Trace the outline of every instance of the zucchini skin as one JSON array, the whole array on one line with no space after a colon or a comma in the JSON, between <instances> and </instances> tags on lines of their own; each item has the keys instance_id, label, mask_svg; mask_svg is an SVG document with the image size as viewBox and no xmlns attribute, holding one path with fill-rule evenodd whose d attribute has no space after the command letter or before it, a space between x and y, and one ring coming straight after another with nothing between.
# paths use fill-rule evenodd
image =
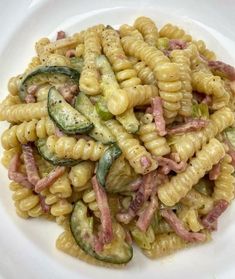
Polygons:
<instances>
[{"instance_id":1,"label":"zucchini skin","mask_svg":"<svg viewBox=\"0 0 235 279\"><path fill-rule=\"evenodd\" d=\"M48 94L48 101L47 105L48 109L48 113L51 119L53 120L57 127L59 127L64 133L70 135L88 133L94 126L86 117L81 114L65 101L58 91L57 91L55 87L51 87Z\"/></svg>"},{"instance_id":2,"label":"zucchini skin","mask_svg":"<svg viewBox=\"0 0 235 279\"><path fill-rule=\"evenodd\" d=\"M45 160L49 162L53 165L58 166L66 166L70 167L76 165L82 161L80 160L66 159L62 158L62 159L57 157L56 154L51 153L48 149L46 143L46 139L40 139L36 141L35 144L39 153Z\"/></svg>"},{"instance_id":3,"label":"zucchini skin","mask_svg":"<svg viewBox=\"0 0 235 279\"><path fill-rule=\"evenodd\" d=\"M107 175L114 161L120 156L122 152L118 145L114 144L113 144L106 150L104 154L99 161L98 164L96 172L96 176L99 183L104 187L105 187L105 180Z\"/></svg>"},{"instance_id":4,"label":"zucchini skin","mask_svg":"<svg viewBox=\"0 0 235 279\"><path fill-rule=\"evenodd\" d=\"M41 74L61 74L67 76L77 84L79 83L80 73L76 70L72 68L64 66L42 66L33 71L26 76L21 83L20 87L20 91L19 95L22 101L24 101L27 95L27 82L34 77Z\"/></svg>"},{"instance_id":5,"label":"zucchini skin","mask_svg":"<svg viewBox=\"0 0 235 279\"><path fill-rule=\"evenodd\" d=\"M125 257L118 257L114 252L114 255L109 255L96 252L93 248L94 237L93 232L93 217L87 217L87 207L82 201L78 201L75 205L71 215L70 224L70 228L73 236L75 240L79 247L91 256L101 261L116 264L123 264L127 263L132 259L133 255L133 247L125 242L121 244L126 253Z\"/></svg>"}]
</instances>

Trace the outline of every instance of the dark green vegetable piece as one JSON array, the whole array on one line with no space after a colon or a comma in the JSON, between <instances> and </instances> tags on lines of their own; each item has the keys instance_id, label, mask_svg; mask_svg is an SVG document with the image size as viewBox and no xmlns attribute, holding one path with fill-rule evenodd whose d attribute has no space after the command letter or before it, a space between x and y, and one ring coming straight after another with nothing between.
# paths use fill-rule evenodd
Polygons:
<instances>
[{"instance_id":1,"label":"dark green vegetable piece","mask_svg":"<svg viewBox=\"0 0 235 279\"><path fill-rule=\"evenodd\" d=\"M71 231L76 242L80 248L93 257L99 260L115 264L123 264L129 262L132 258L133 254L133 250L131 246L125 242L125 232L121 225L117 223L113 223L114 238L110 244L104 246L103 250L99 252L94 250L94 242L95 238L94 234L94 222L93 217L88 217L87 212L87 207L82 201L78 201L75 206L71 215L70 224Z\"/></svg>"},{"instance_id":2,"label":"dark green vegetable piece","mask_svg":"<svg viewBox=\"0 0 235 279\"><path fill-rule=\"evenodd\" d=\"M40 155L47 161L56 166L73 166L82 161L80 160L66 159L62 158L58 158L56 154L52 153L48 148L46 144L46 139L40 139L35 142L35 144L36 146Z\"/></svg>"},{"instance_id":3,"label":"dark green vegetable piece","mask_svg":"<svg viewBox=\"0 0 235 279\"><path fill-rule=\"evenodd\" d=\"M113 118L113 116L111 112L110 113L107 107L106 101L105 101L104 97L100 97L98 101L95 106L96 110L98 114L102 120L106 121Z\"/></svg>"},{"instance_id":4,"label":"dark green vegetable piece","mask_svg":"<svg viewBox=\"0 0 235 279\"><path fill-rule=\"evenodd\" d=\"M65 83L67 78L67 80L72 80L75 84L79 84L80 73L76 70L75 69L64 66L42 66L33 71L26 76L22 81L20 88L20 97L22 101L24 101L28 93L27 92L28 87L32 85L38 85L43 84L48 82L53 84L58 83Z\"/></svg>"},{"instance_id":5,"label":"dark green vegetable piece","mask_svg":"<svg viewBox=\"0 0 235 279\"><path fill-rule=\"evenodd\" d=\"M50 117L55 123L64 133L69 134L77 134L86 133L90 131L93 127L93 125L85 116L80 113L64 100L64 99L61 95L56 89L55 87L51 87L48 94L48 113Z\"/></svg>"},{"instance_id":6,"label":"dark green vegetable piece","mask_svg":"<svg viewBox=\"0 0 235 279\"><path fill-rule=\"evenodd\" d=\"M120 148L115 144L114 144L108 148L100 159L97 168L96 175L97 179L100 184L100 185L105 186L105 181L109 171L114 161L120 156L122 152Z\"/></svg>"}]
</instances>

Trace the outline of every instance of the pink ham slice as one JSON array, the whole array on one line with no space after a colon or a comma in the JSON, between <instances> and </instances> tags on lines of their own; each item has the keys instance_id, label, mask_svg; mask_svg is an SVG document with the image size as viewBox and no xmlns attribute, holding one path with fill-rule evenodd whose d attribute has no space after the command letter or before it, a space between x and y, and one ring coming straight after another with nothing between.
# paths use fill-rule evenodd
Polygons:
<instances>
[{"instance_id":1,"label":"pink ham slice","mask_svg":"<svg viewBox=\"0 0 235 279\"><path fill-rule=\"evenodd\" d=\"M221 165L220 162L215 165L213 167L209 172L209 179L211 180L215 180L219 177L221 169Z\"/></svg>"},{"instance_id":2,"label":"pink ham slice","mask_svg":"<svg viewBox=\"0 0 235 279\"><path fill-rule=\"evenodd\" d=\"M122 213L118 213L116 216L117 220L125 224L128 224L136 215L139 209L141 208L145 201L147 201L150 196L154 191L156 187L157 182L155 181L156 177L156 172L151 172L143 176L143 181L130 205L127 211L127 212Z\"/></svg>"},{"instance_id":3,"label":"pink ham slice","mask_svg":"<svg viewBox=\"0 0 235 279\"><path fill-rule=\"evenodd\" d=\"M184 171L186 169L187 165L187 163L183 161L182 161L178 163L173 160L169 158L162 157L158 157L156 158L159 165L160 166L166 171L164 172L163 170L163 174L168 174L171 170L178 173Z\"/></svg>"},{"instance_id":4,"label":"pink ham slice","mask_svg":"<svg viewBox=\"0 0 235 279\"><path fill-rule=\"evenodd\" d=\"M154 97L156 98L152 98L152 104L151 102L153 114L155 122L156 129L160 136L165 136L167 132L166 131L166 125L165 120L163 114L163 106L162 101L160 97Z\"/></svg>"},{"instance_id":5,"label":"pink ham slice","mask_svg":"<svg viewBox=\"0 0 235 279\"><path fill-rule=\"evenodd\" d=\"M27 95L25 99L26 103L35 103L36 101L35 95L39 87L36 85L31 85L27 90Z\"/></svg>"},{"instance_id":6,"label":"pink ham slice","mask_svg":"<svg viewBox=\"0 0 235 279\"><path fill-rule=\"evenodd\" d=\"M58 31L57 34L56 40L60 40L65 38L66 36L65 32L63 31Z\"/></svg>"},{"instance_id":7,"label":"pink ham slice","mask_svg":"<svg viewBox=\"0 0 235 279\"><path fill-rule=\"evenodd\" d=\"M161 215L172 228L179 237L188 242L200 242L204 241L206 237L204 234L200 233L196 233L187 231L184 227L182 222L181 221L171 209L164 209L162 210L161 211Z\"/></svg>"},{"instance_id":8,"label":"pink ham slice","mask_svg":"<svg viewBox=\"0 0 235 279\"><path fill-rule=\"evenodd\" d=\"M78 86L75 84L71 85L69 84L65 84L65 85L58 88L58 90L60 93L64 98L67 102L72 103L72 102L74 98L74 97L78 91Z\"/></svg>"},{"instance_id":9,"label":"pink ham slice","mask_svg":"<svg viewBox=\"0 0 235 279\"><path fill-rule=\"evenodd\" d=\"M210 212L202 219L202 223L204 227L209 229L213 228L214 224L220 216L227 208L229 204L228 202L222 199L218 201Z\"/></svg>"},{"instance_id":10,"label":"pink ham slice","mask_svg":"<svg viewBox=\"0 0 235 279\"><path fill-rule=\"evenodd\" d=\"M45 177L39 180L35 186L35 192L39 193L46 188L52 185L59 177L63 175L66 169L65 167L58 166L53 170Z\"/></svg>"},{"instance_id":11,"label":"pink ham slice","mask_svg":"<svg viewBox=\"0 0 235 279\"><path fill-rule=\"evenodd\" d=\"M95 175L92 179L92 183L93 189L95 193L96 199L101 215L101 225L102 229L100 233L99 238L100 242L104 244L110 243L112 241L113 237L112 223L110 210L106 193L104 189L99 184Z\"/></svg>"},{"instance_id":12,"label":"pink ham slice","mask_svg":"<svg viewBox=\"0 0 235 279\"><path fill-rule=\"evenodd\" d=\"M187 43L185 41L178 39L172 39L170 40L169 41L169 50L181 49L185 49L187 47Z\"/></svg>"},{"instance_id":13,"label":"pink ham slice","mask_svg":"<svg viewBox=\"0 0 235 279\"><path fill-rule=\"evenodd\" d=\"M208 61L208 65L212 70L216 70L224 74L228 79L232 81L235 80L235 68L232 66L221 61Z\"/></svg>"},{"instance_id":14,"label":"pink ham slice","mask_svg":"<svg viewBox=\"0 0 235 279\"><path fill-rule=\"evenodd\" d=\"M14 181L29 189L33 189L34 188L33 184L32 184L29 182L27 177L23 174L18 171L18 170L20 166L20 156L17 152L11 160L8 171L8 175L9 179Z\"/></svg>"},{"instance_id":15,"label":"pink ham slice","mask_svg":"<svg viewBox=\"0 0 235 279\"><path fill-rule=\"evenodd\" d=\"M208 123L208 121L207 120L199 119L192 119L187 122L186 123L177 125L173 127L167 129L168 136L169 135L180 134L182 133L194 131L197 131L205 127Z\"/></svg>"},{"instance_id":16,"label":"pink ham slice","mask_svg":"<svg viewBox=\"0 0 235 279\"><path fill-rule=\"evenodd\" d=\"M45 197L40 194L38 194L40 200L40 204L42 209L44 213L49 213L50 211L50 206L45 203Z\"/></svg>"},{"instance_id":17,"label":"pink ham slice","mask_svg":"<svg viewBox=\"0 0 235 279\"><path fill-rule=\"evenodd\" d=\"M33 149L31 145L32 144L23 144L22 146L24 162L25 163L26 171L28 179L31 184L36 185L37 183L40 179L37 167L33 154Z\"/></svg>"}]
</instances>

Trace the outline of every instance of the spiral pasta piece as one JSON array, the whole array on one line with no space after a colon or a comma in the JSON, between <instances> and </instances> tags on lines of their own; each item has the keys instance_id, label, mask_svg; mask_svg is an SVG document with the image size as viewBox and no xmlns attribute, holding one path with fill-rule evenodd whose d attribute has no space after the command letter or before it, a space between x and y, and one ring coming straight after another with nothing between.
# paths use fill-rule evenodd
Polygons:
<instances>
[{"instance_id":1,"label":"spiral pasta piece","mask_svg":"<svg viewBox=\"0 0 235 279\"><path fill-rule=\"evenodd\" d=\"M165 25L160 29L159 33L161 37L166 37L170 39L179 39L183 40L187 42L191 42L192 40L192 39L191 35L185 33L185 31L177 26L173 25L169 23Z\"/></svg>"},{"instance_id":2,"label":"spiral pasta piece","mask_svg":"<svg viewBox=\"0 0 235 279\"><path fill-rule=\"evenodd\" d=\"M119 91L119 94L113 94L109 99L107 103L108 108L111 113L115 115L118 115L124 112L128 109L132 108L138 105L141 105L150 104L152 98L156 96L158 96L158 90L156 86L150 85L138 85L138 86L126 88L122 90Z\"/></svg>"},{"instance_id":3,"label":"spiral pasta piece","mask_svg":"<svg viewBox=\"0 0 235 279\"><path fill-rule=\"evenodd\" d=\"M31 189L28 189L17 183L13 182L11 182L10 186L10 190L13 191L12 199L13 199L15 206L16 209L16 213L21 217L25 219L29 217L31 217L35 218L40 216L44 213L40 204L40 200L39 196L34 193Z\"/></svg>"},{"instance_id":4,"label":"spiral pasta piece","mask_svg":"<svg viewBox=\"0 0 235 279\"><path fill-rule=\"evenodd\" d=\"M179 114L183 116L190 116L192 112L192 96L191 75L191 67L190 69L191 63L189 53L188 51L182 50L175 50L171 52L171 58L172 62L177 63L179 67L180 74L180 78L182 83L182 87L181 91L183 96L180 102L181 106L179 110Z\"/></svg>"},{"instance_id":5,"label":"spiral pasta piece","mask_svg":"<svg viewBox=\"0 0 235 279\"><path fill-rule=\"evenodd\" d=\"M120 37L122 38L126 36L132 36L136 38L137 39L144 40L144 39L141 33L134 27L127 24L123 24L125 25L121 25L119 29Z\"/></svg>"},{"instance_id":6,"label":"spiral pasta piece","mask_svg":"<svg viewBox=\"0 0 235 279\"><path fill-rule=\"evenodd\" d=\"M191 245L185 241L177 235L174 233L164 233L162 234L157 234L156 237L155 242L151 245L151 249L147 250L143 250L143 253L148 257L153 259L158 258L169 255L179 250L187 247Z\"/></svg>"},{"instance_id":7,"label":"spiral pasta piece","mask_svg":"<svg viewBox=\"0 0 235 279\"><path fill-rule=\"evenodd\" d=\"M3 155L1 159L1 163L2 163L4 167L8 169L12 158L16 155L15 154L19 153L20 155L21 151L21 146L17 146L10 149L6 150L4 150Z\"/></svg>"},{"instance_id":8,"label":"spiral pasta piece","mask_svg":"<svg viewBox=\"0 0 235 279\"><path fill-rule=\"evenodd\" d=\"M141 80L142 84L151 85L157 86L157 82L153 72L143 61L140 61L136 63L133 66L137 73L137 75Z\"/></svg>"},{"instance_id":9,"label":"spiral pasta piece","mask_svg":"<svg viewBox=\"0 0 235 279\"><path fill-rule=\"evenodd\" d=\"M169 153L170 153L170 148L165 138L157 134L155 123L151 122L153 123L142 124L139 129L138 134L141 140L148 151L150 151L150 153L156 156L163 156Z\"/></svg>"},{"instance_id":10,"label":"spiral pasta piece","mask_svg":"<svg viewBox=\"0 0 235 279\"><path fill-rule=\"evenodd\" d=\"M70 185L69 175L67 171L63 174L63 175L56 180L49 188L50 193L56 195L60 198L67 198L71 196L72 192L71 183Z\"/></svg>"},{"instance_id":11,"label":"spiral pasta piece","mask_svg":"<svg viewBox=\"0 0 235 279\"><path fill-rule=\"evenodd\" d=\"M157 46L158 37L159 37L157 26L155 24L151 19L147 17L141 16L136 19L134 23L134 27L138 29L142 34L146 43L152 46Z\"/></svg>"},{"instance_id":12,"label":"spiral pasta piece","mask_svg":"<svg viewBox=\"0 0 235 279\"><path fill-rule=\"evenodd\" d=\"M203 93L207 95L212 95L218 98L225 97L223 96L228 96L228 102L229 100L229 93L227 92L222 80L220 76L214 76L210 70L205 66L201 64L201 65L192 71L192 84L193 90Z\"/></svg>"},{"instance_id":13,"label":"spiral pasta piece","mask_svg":"<svg viewBox=\"0 0 235 279\"><path fill-rule=\"evenodd\" d=\"M137 77L137 74L135 70L123 51L120 39L118 34L116 30L111 29L107 29L102 32L102 42L103 50L105 54L108 58L116 75L116 77L119 83L121 88L132 87L141 84L141 80Z\"/></svg>"},{"instance_id":14,"label":"spiral pasta piece","mask_svg":"<svg viewBox=\"0 0 235 279\"><path fill-rule=\"evenodd\" d=\"M86 141L85 139L81 139L77 140L73 137L63 136L59 138L53 135L48 137L47 142L47 146L51 152L55 152L60 158L69 158L77 160L78 159L95 161L99 160L102 155L103 155L105 148L101 143L96 142L92 140Z\"/></svg>"},{"instance_id":15,"label":"spiral pasta piece","mask_svg":"<svg viewBox=\"0 0 235 279\"><path fill-rule=\"evenodd\" d=\"M94 168L95 167L93 162L88 161L86 162L82 162L75 166L71 168L70 172L69 173L69 178L71 182L71 183L76 189L76 191L80 191L84 190L84 186L86 188L88 184L87 183L92 177L93 176Z\"/></svg>"},{"instance_id":16,"label":"spiral pasta piece","mask_svg":"<svg viewBox=\"0 0 235 279\"><path fill-rule=\"evenodd\" d=\"M19 94L19 89L22 77L23 76L17 75L19 76L15 76L11 78L10 79L8 82L8 90L11 95L16 96Z\"/></svg>"},{"instance_id":17,"label":"spiral pasta piece","mask_svg":"<svg viewBox=\"0 0 235 279\"><path fill-rule=\"evenodd\" d=\"M90 189L85 190L85 191L82 198L85 204L87 204L88 207L93 213L96 217L100 217L100 213L97 202L96 203L96 198L94 190L92 188Z\"/></svg>"},{"instance_id":18,"label":"spiral pasta piece","mask_svg":"<svg viewBox=\"0 0 235 279\"><path fill-rule=\"evenodd\" d=\"M89 95L95 95L99 94L100 90L99 79L99 73L96 66L96 59L101 53L101 44L99 36L97 32L91 29L89 29L85 32L84 39L84 64L79 82L79 86L82 91Z\"/></svg>"},{"instance_id":19,"label":"spiral pasta piece","mask_svg":"<svg viewBox=\"0 0 235 279\"><path fill-rule=\"evenodd\" d=\"M219 141L214 138L209 141L209 143L202 148L202 150L196 153L196 157L191 160L187 169L183 172L175 176L167 183L159 187L158 194L159 198L165 205L169 206L173 206L191 190L192 186L196 184L199 180L201 178L205 175L205 173L211 169L213 165L218 163L221 158L225 155L224 147Z\"/></svg>"},{"instance_id":20,"label":"spiral pasta piece","mask_svg":"<svg viewBox=\"0 0 235 279\"><path fill-rule=\"evenodd\" d=\"M168 57L167 57L159 50L154 47L150 46L146 43L140 40L136 40L135 38L130 36L126 36L121 39L124 49L128 55L133 56L145 62L153 71L158 82L159 92L160 97L163 99L164 114L167 119L172 119L176 116L178 111L180 108L180 101L182 98L181 88L181 84L178 65L175 63L171 63Z\"/></svg>"},{"instance_id":21,"label":"spiral pasta piece","mask_svg":"<svg viewBox=\"0 0 235 279\"><path fill-rule=\"evenodd\" d=\"M196 209L189 208L184 206L180 211L178 215L181 220L186 228L191 231L194 232L198 232L203 229L203 227L199 220L199 218L198 213Z\"/></svg>"},{"instance_id":22,"label":"spiral pasta piece","mask_svg":"<svg viewBox=\"0 0 235 279\"><path fill-rule=\"evenodd\" d=\"M220 164L220 172L219 176L215 181L214 191L212 196L215 201L221 200L222 199L228 201L226 202L231 202L234 197L234 193L235 177L233 176L234 168L231 163L232 159L227 153Z\"/></svg>"},{"instance_id":23,"label":"spiral pasta piece","mask_svg":"<svg viewBox=\"0 0 235 279\"><path fill-rule=\"evenodd\" d=\"M186 161L193 156L196 151L200 150L203 145L220 133L225 129L233 124L234 120L234 116L232 111L227 107L219 110L215 112L210 117L210 121L206 127L199 131L195 132L191 132L179 137L175 144L173 144L172 149L175 153L176 151L179 155L181 160Z\"/></svg>"},{"instance_id":24,"label":"spiral pasta piece","mask_svg":"<svg viewBox=\"0 0 235 279\"><path fill-rule=\"evenodd\" d=\"M54 124L50 118L48 117L43 117L42 119L38 120L33 120L28 122L24 122L18 125L15 125L8 129L4 131L1 137L1 142L4 149L9 149L17 146L21 144L25 144L28 142L33 142L37 140L39 138L45 138L50 135L53 135L55 132L55 128Z\"/></svg>"},{"instance_id":25,"label":"spiral pasta piece","mask_svg":"<svg viewBox=\"0 0 235 279\"><path fill-rule=\"evenodd\" d=\"M116 138L119 146L123 153L124 157L128 160L130 164L134 169L136 173L146 174L147 173L157 168L157 162L152 159L151 154L147 152L145 148L141 145L140 144L138 140L134 138L131 134L127 133L123 127L115 120L110 120L106 122L106 123ZM147 168L142 165L141 162L141 158L144 158L142 157L146 157L150 164Z\"/></svg>"},{"instance_id":26,"label":"spiral pasta piece","mask_svg":"<svg viewBox=\"0 0 235 279\"><path fill-rule=\"evenodd\" d=\"M70 203L65 199L61 199L59 200L51 206L50 211L51 215L57 217L63 216L67 215L71 213L73 209L73 205Z\"/></svg>"},{"instance_id":27,"label":"spiral pasta piece","mask_svg":"<svg viewBox=\"0 0 235 279\"><path fill-rule=\"evenodd\" d=\"M45 101L43 102L36 103L22 104L18 104L10 106L4 106L0 105L0 121L4 121L5 120L9 122L16 123L27 121L31 121L33 119L40 119L43 117L47 116L48 112L47 109L47 105Z\"/></svg>"},{"instance_id":28,"label":"spiral pasta piece","mask_svg":"<svg viewBox=\"0 0 235 279\"><path fill-rule=\"evenodd\" d=\"M216 60L216 56L214 52L206 48L205 42L201 40L197 40L199 41L193 41L193 45L194 43L201 55L202 55L208 60Z\"/></svg>"}]
</instances>

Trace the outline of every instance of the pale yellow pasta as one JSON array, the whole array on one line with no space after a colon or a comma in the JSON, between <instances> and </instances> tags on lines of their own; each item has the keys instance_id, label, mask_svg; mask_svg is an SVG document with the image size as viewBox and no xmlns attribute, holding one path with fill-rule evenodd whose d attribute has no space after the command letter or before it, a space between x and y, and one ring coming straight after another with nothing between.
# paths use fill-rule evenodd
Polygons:
<instances>
[{"instance_id":1,"label":"pale yellow pasta","mask_svg":"<svg viewBox=\"0 0 235 279\"><path fill-rule=\"evenodd\" d=\"M89 95L96 95L100 93L99 74L99 73L96 66L96 59L101 53L101 44L99 36L97 32L91 29L89 29L85 32L84 39L84 66L82 70L81 75L79 82L79 86L82 91Z\"/></svg>"},{"instance_id":2,"label":"pale yellow pasta","mask_svg":"<svg viewBox=\"0 0 235 279\"><path fill-rule=\"evenodd\" d=\"M183 116L190 116L192 112L192 96L191 75L191 67L190 69L191 63L190 58L190 54L188 51L184 50L173 50L170 55L172 62L174 62L178 64L180 73L180 78L182 83L182 87L181 91L183 96L180 102L181 106L179 110L179 114Z\"/></svg>"},{"instance_id":3,"label":"pale yellow pasta","mask_svg":"<svg viewBox=\"0 0 235 279\"><path fill-rule=\"evenodd\" d=\"M7 150L4 150L3 155L1 161L1 162L4 166L5 168L9 168L9 165L11 160L14 156L16 154L21 152L21 148L20 146L16 146L16 147L11 148Z\"/></svg>"},{"instance_id":4,"label":"pale yellow pasta","mask_svg":"<svg viewBox=\"0 0 235 279\"><path fill-rule=\"evenodd\" d=\"M215 60L216 58L216 56L214 52L206 48L205 42L201 40L197 40L199 41L193 41L193 44L195 44L197 48L201 55L202 55L208 60Z\"/></svg>"},{"instance_id":5,"label":"pale yellow pasta","mask_svg":"<svg viewBox=\"0 0 235 279\"><path fill-rule=\"evenodd\" d=\"M170 153L170 148L168 144L167 143L166 138L159 135L158 134L156 130L156 127L154 122L150 122L152 123L141 124L138 133L139 136L141 141L142 141L147 150L151 152L150 153L156 156L163 156L169 153Z\"/></svg>"},{"instance_id":6,"label":"pale yellow pasta","mask_svg":"<svg viewBox=\"0 0 235 279\"><path fill-rule=\"evenodd\" d=\"M53 135L55 132L55 128L54 124L50 118L48 117L44 117L39 120L34 120L27 122L22 122L21 124L12 126L12 127L4 131L1 137L1 141L3 148L8 149L12 148L21 144L25 144L28 142L33 142L37 140L39 138L45 138L50 135Z\"/></svg>"},{"instance_id":7,"label":"pale yellow pasta","mask_svg":"<svg viewBox=\"0 0 235 279\"><path fill-rule=\"evenodd\" d=\"M136 19L134 23L134 27L138 29L142 34L144 38L145 42L152 46L157 46L158 36L159 38L158 30L156 24L151 19L147 17L141 16Z\"/></svg>"},{"instance_id":8,"label":"pale yellow pasta","mask_svg":"<svg viewBox=\"0 0 235 279\"><path fill-rule=\"evenodd\" d=\"M12 94L9 95L1 102L0 107L5 108L3 107L9 106L7 107L11 106L16 105L21 103L21 101L18 95L10 95Z\"/></svg>"},{"instance_id":9,"label":"pale yellow pasta","mask_svg":"<svg viewBox=\"0 0 235 279\"><path fill-rule=\"evenodd\" d=\"M159 33L161 37L166 37L170 39L179 39L183 40L187 42L191 42L192 40L192 39L191 35L186 34L184 30L176 26L169 23L165 25L160 29Z\"/></svg>"},{"instance_id":10,"label":"pale yellow pasta","mask_svg":"<svg viewBox=\"0 0 235 279\"><path fill-rule=\"evenodd\" d=\"M168 182L163 185L159 186L158 193L159 198L165 205L169 206L173 206L191 190L192 186L196 184L199 180L201 178L205 175L205 173L211 169L213 165L218 163L223 156L225 155L225 151L222 143L221 143L213 137L207 145L203 146L202 150L196 153L196 157L190 160L189 165L184 172L180 173L175 176Z\"/></svg>"},{"instance_id":11,"label":"pale yellow pasta","mask_svg":"<svg viewBox=\"0 0 235 279\"><path fill-rule=\"evenodd\" d=\"M178 213L178 216L181 220L186 228L187 229L193 232L198 232L202 230L203 228L202 224L200 223L198 213L196 209L186 207L185 205L184 207L182 207Z\"/></svg>"},{"instance_id":12,"label":"pale yellow pasta","mask_svg":"<svg viewBox=\"0 0 235 279\"><path fill-rule=\"evenodd\" d=\"M51 215L56 217L63 216L64 216L71 213L73 209L73 207L71 203L70 203L65 199L61 199L55 203L51 206L50 211Z\"/></svg>"},{"instance_id":13,"label":"pale yellow pasta","mask_svg":"<svg viewBox=\"0 0 235 279\"><path fill-rule=\"evenodd\" d=\"M120 87L123 88L135 86L141 84L141 81L137 76L136 70L135 70L125 54L122 47L119 35L116 31L110 28L108 28L102 32L102 42L103 50L105 54L109 60L116 75L116 77L119 83L120 83Z\"/></svg>"},{"instance_id":14,"label":"pale yellow pasta","mask_svg":"<svg viewBox=\"0 0 235 279\"><path fill-rule=\"evenodd\" d=\"M8 82L8 90L11 95L15 96L19 94L19 88L21 81L22 77L19 75L17 76L15 76L11 78L10 79Z\"/></svg>"},{"instance_id":15,"label":"pale yellow pasta","mask_svg":"<svg viewBox=\"0 0 235 279\"><path fill-rule=\"evenodd\" d=\"M87 160L95 161L99 160L102 155L103 155L105 148L101 143L96 142L92 140L86 141L85 139L81 139L77 140L73 137L63 136L59 138L55 136L49 136L47 140L47 145L48 149L58 155L59 158L67 158Z\"/></svg>"},{"instance_id":16,"label":"pale yellow pasta","mask_svg":"<svg viewBox=\"0 0 235 279\"><path fill-rule=\"evenodd\" d=\"M195 132L191 132L179 137L175 144L173 144L172 149L175 153L176 151L179 155L181 160L186 161L197 151L200 150L203 145L220 133L225 129L233 124L234 120L234 116L232 111L227 107L219 110L213 113L210 117L210 121L207 126L199 131Z\"/></svg>"},{"instance_id":17,"label":"pale yellow pasta","mask_svg":"<svg viewBox=\"0 0 235 279\"><path fill-rule=\"evenodd\" d=\"M187 247L191 245L185 241L177 235L174 233L164 233L162 234L157 234L154 242L151 246L151 249L147 250L142 250L144 254L148 257L152 259L158 258L169 255L179 250Z\"/></svg>"},{"instance_id":18,"label":"pale yellow pasta","mask_svg":"<svg viewBox=\"0 0 235 279\"><path fill-rule=\"evenodd\" d=\"M203 195L194 189L193 189L189 191L185 197L181 199L181 203L184 205L189 207L189 208L197 210L199 214L203 214L204 215L210 212L213 208L213 200L211 197Z\"/></svg>"},{"instance_id":19,"label":"pale yellow pasta","mask_svg":"<svg viewBox=\"0 0 235 279\"><path fill-rule=\"evenodd\" d=\"M75 50L76 54L76 57L82 57L84 54L84 44L81 44L77 45Z\"/></svg>"},{"instance_id":20,"label":"pale yellow pasta","mask_svg":"<svg viewBox=\"0 0 235 279\"><path fill-rule=\"evenodd\" d=\"M134 169L136 173L139 173L144 174L149 172L157 168L157 163L152 158L150 153L141 145L139 141L130 134L128 134L122 126L115 120L110 120L106 122L108 126L117 140L117 142L125 157L129 162L130 164ZM141 163L141 158L144 158L143 157L147 158L150 162L150 166L146 168Z\"/></svg>"},{"instance_id":21,"label":"pale yellow pasta","mask_svg":"<svg viewBox=\"0 0 235 279\"><path fill-rule=\"evenodd\" d=\"M94 190L92 188L85 190L85 191L82 198L84 202L93 213L96 217L100 217L100 213L97 202L96 203L96 198Z\"/></svg>"},{"instance_id":22,"label":"pale yellow pasta","mask_svg":"<svg viewBox=\"0 0 235 279\"><path fill-rule=\"evenodd\" d=\"M24 218L33 217L35 218L41 216L43 213L43 211L40 204L40 200L38 195L34 194L32 190L24 187L17 183L13 182L11 182L10 186L10 190L14 191L13 192L12 198L14 202L16 210L16 212L20 217Z\"/></svg>"},{"instance_id":23,"label":"pale yellow pasta","mask_svg":"<svg viewBox=\"0 0 235 279\"><path fill-rule=\"evenodd\" d=\"M233 176L234 170L234 168L231 163L232 159L227 153L220 164L220 173L218 177L215 181L214 184L215 184L214 189L213 196L212 196L215 201L221 200L222 199L228 201L226 202L231 202L234 198L234 197L235 177Z\"/></svg>"},{"instance_id":24,"label":"pale yellow pasta","mask_svg":"<svg viewBox=\"0 0 235 279\"><path fill-rule=\"evenodd\" d=\"M41 65L41 61L40 61L39 57L36 56L32 58L25 71L24 74L27 74L34 70Z\"/></svg>"},{"instance_id":25,"label":"pale yellow pasta","mask_svg":"<svg viewBox=\"0 0 235 279\"><path fill-rule=\"evenodd\" d=\"M69 173L69 178L71 182L71 183L76 189L76 191L83 190L86 186L88 181L92 178L94 171L94 163L90 161L84 161L86 162L82 162L75 166L71 168L70 172Z\"/></svg>"},{"instance_id":26,"label":"pale yellow pasta","mask_svg":"<svg viewBox=\"0 0 235 279\"><path fill-rule=\"evenodd\" d=\"M119 29L120 36L121 38L127 36L132 36L136 38L137 39L144 40L143 36L142 35L135 27L125 24L123 25L121 25Z\"/></svg>"},{"instance_id":27,"label":"pale yellow pasta","mask_svg":"<svg viewBox=\"0 0 235 279\"><path fill-rule=\"evenodd\" d=\"M41 102L47 100L48 96L49 88L50 90L51 85L47 84L40 86L36 92L35 97L36 95L37 102Z\"/></svg>"},{"instance_id":28,"label":"pale yellow pasta","mask_svg":"<svg viewBox=\"0 0 235 279\"><path fill-rule=\"evenodd\" d=\"M36 52L41 62L41 63L45 63L47 59L50 54L50 51L48 46L50 46L50 40L47 38L41 38L40 40L36 42L35 47ZM47 46L47 50L46 48Z\"/></svg>"},{"instance_id":29,"label":"pale yellow pasta","mask_svg":"<svg viewBox=\"0 0 235 279\"><path fill-rule=\"evenodd\" d=\"M71 186L68 172L65 172L62 176L57 179L49 188L50 193L54 194L61 198L67 198L71 196L72 192L72 190Z\"/></svg>"},{"instance_id":30,"label":"pale yellow pasta","mask_svg":"<svg viewBox=\"0 0 235 279\"><path fill-rule=\"evenodd\" d=\"M3 106L1 103L0 108L0 121L5 121L3 120L10 122L17 123L25 121L29 121L33 119L40 119L43 117L47 116L48 112L47 109L47 105L45 101L37 103L22 104L18 104L9 106Z\"/></svg>"},{"instance_id":31,"label":"pale yellow pasta","mask_svg":"<svg viewBox=\"0 0 235 279\"><path fill-rule=\"evenodd\" d=\"M180 101L183 97L181 91L181 83L180 78L179 69L176 63L171 63L168 57L167 57L159 50L154 47L150 46L146 43L140 40L136 40L135 37L127 36L122 38L122 42L124 50L126 51L128 55L133 56L145 62L153 71L158 82L159 92L160 97L164 100L163 104L164 108L164 114L166 118L172 121L180 108Z\"/></svg>"},{"instance_id":32,"label":"pale yellow pasta","mask_svg":"<svg viewBox=\"0 0 235 279\"><path fill-rule=\"evenodd\" d=\"M46 62L45 63L46 66L65 66L70 67L71 65L69 58L65 57L64 55L56 54L53 54L49 55Z\"/></svg>"},{"instance_id":33,"label":"pale yellow pasta","mask_svg":"<svg viewBox=\"0 0 235 279\"><path fill-rule=\"evenodd\" d=\"M146 65L143 61L140 61L136 63L135 62L133 66L137 73L137 75L141 80L142 84L153 85L157 86L157 82L154 74L152 70L147 66Z\"/></svg>"}]
</instances>

